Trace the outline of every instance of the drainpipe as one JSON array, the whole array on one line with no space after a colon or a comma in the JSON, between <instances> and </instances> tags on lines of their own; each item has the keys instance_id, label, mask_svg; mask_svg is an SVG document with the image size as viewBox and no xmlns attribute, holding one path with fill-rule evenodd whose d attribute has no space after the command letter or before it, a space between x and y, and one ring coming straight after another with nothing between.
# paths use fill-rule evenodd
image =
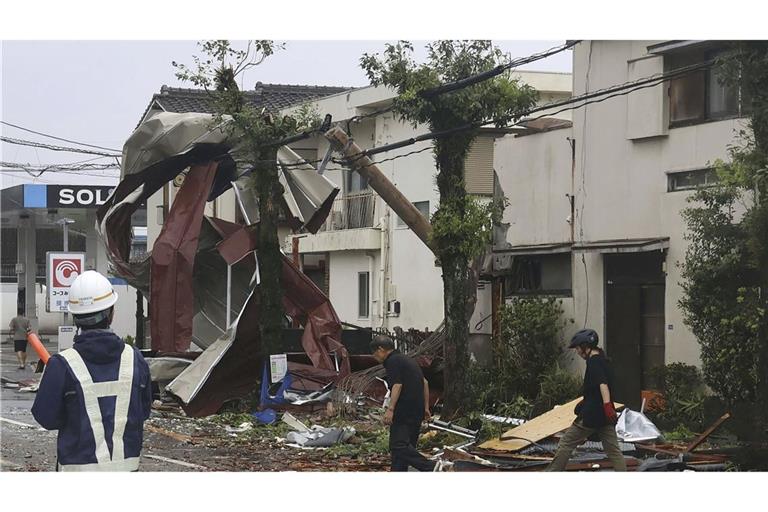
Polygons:
<instances>
[{"instance_id":1,"label":"drainpipe","mask_svg":"<svg viewBox=\"0 0 768 512\"><path fill-rule=\"evenodd\" d=\"M576 161L575 142L575 138L567 137L571 150L572 163L571 170L571 191L568 195L570 206L570 221L571 243L575 243L575 199L574 195L575 189L575 165Z\"/></svg>"},{"instance_id":2,"label":"drainpipe","mask_svg":"<svg viewBox=\"0 0 768 512\"><path fill-rule=\"evenodd\" d=\"M370 324L372 328L374 325L374 304L376 303L376 299L374 297L373 289L372 285L374 281L375 271L375 256L368 251L366 251L366 255L369 260L368 272L369 278L369 314ZM378 286L379 296L381 293L381 286Z\"/></svg>"},{"instance_id":3,"label":"drainpipe","mask_svg":"<svg viewBox=\"0 0 768 512\"><path fill-rule=\"evenodd\" d=\"M380 302L379 306L380 316L380 328L387 328L388 281L387 268L388 263L389 243L389 209L387 206L385 215L380 220L380 284Z\"/></svg>"}]
</instances>

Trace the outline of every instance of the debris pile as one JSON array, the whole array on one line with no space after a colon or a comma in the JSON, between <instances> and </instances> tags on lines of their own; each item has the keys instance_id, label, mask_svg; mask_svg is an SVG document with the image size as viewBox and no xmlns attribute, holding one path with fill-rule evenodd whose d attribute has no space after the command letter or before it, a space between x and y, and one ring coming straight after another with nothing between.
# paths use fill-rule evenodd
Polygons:
<instances>
[{"instance_id":1,"label":"debris pile","mask_svg":"<svg viewBox=\"0 0 768 512\"><path fill-rule=\"evenodd\" d=\"M475 447L478 433L438 421L430 423L430 428L446 431L465 438L464 445L447 446L434 457L438 459L452 461L455 471L543 471L553 459L559 440L576 417L574 410L578 400L573 400L528 421L511 418L502 418L485 415L486 420L517 425L497 438L488 440ZM663 442L662 434L644 414L624 408L616 427L619 444L629 471L721 471L726 469L728 455L711 451L693 453L722 423L730 417L727 413L686 447ZM613 466L606 456L601 442L589 440L576 448L565 471L611 470Z\"/></svg>"}]
</instances>

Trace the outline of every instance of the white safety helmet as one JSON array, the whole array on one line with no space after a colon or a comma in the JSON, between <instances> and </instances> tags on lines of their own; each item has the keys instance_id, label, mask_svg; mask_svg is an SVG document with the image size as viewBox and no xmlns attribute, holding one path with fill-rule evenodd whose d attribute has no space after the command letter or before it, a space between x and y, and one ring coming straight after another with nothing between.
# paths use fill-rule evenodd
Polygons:
<instances>
[{"instance_id":1,"label":"white safety helmet","mask_svg":"<svg viewBox=\"0 0 768 512\"><path fill-rule=\"evenodd\" d=\"M99 312L108 310L116 303L118 296L108 279L97 271L90 270L82 273L75 279L70 287L69 296L68 311L74 315L89 315Z\"/></svg>"}]
</instances>

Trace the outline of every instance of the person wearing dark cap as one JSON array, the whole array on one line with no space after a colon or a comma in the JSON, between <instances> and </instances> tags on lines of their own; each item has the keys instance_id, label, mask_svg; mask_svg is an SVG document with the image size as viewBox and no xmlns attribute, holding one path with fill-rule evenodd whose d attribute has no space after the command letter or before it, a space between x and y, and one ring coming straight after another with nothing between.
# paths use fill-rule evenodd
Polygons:
<instances>
[{"instance_id":1,"label":"person wearing dark cap","mask_svg":"<svg viewBox=\"0 0 768 512\"><path fill-rule=\"evenodd\" d=\"M583 399L577 404L575 412L577 417L561 439L554 458L546 471L563 471L574 449L596 433L602 443L604 450L615 471L626 471L626 464L620 449L615 427L617 416L611 395L613 376L609 363L602 349L598 348L599 336L593 329L584 329L577 332L572 338L568 348L576 350L577 354L586 361L586 369L583 386Z\"/></svg>"},{"instance_id":2,"label":"person wearing dark cap","mask_svg":"<svg viewBox=\"0 0 768 512\"><path fill-rule=\"evenodd\" d=\"M428 403L429 391L428 384L417 362L397 351L391 338L383 335L376 335L370 345L373 356L386 370L387 383L390 390L390 401L384 416L384 422L390 426L389 446L391 454L391 471L407 471L409 466L421 471L434 471L436 464L419 453L416 448L422 421L430 417Z\"/></svg>"}]
</instances>

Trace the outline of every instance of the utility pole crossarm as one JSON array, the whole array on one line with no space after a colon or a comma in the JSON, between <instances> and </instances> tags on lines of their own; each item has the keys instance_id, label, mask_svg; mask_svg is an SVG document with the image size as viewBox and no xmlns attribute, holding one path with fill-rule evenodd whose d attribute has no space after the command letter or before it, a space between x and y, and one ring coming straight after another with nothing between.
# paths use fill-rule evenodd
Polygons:
<instances>
[{"instance_id":1,"label":"utility pole crossarm","mask_svg":"<svg viewBox=\"0 0 768 512\"><path fill-rule=\"evenodd\" d=\"M428 221L422 214L391 182L371 159L361 154L363 151L341 128L335 127L325 133L326 138L339 148L345 157L351 160L351 168L366 178L371 188L381 196L384 201L406 224L426 246L430 248L429 237L432 229Z\"/></svg>"}]
</instances>

